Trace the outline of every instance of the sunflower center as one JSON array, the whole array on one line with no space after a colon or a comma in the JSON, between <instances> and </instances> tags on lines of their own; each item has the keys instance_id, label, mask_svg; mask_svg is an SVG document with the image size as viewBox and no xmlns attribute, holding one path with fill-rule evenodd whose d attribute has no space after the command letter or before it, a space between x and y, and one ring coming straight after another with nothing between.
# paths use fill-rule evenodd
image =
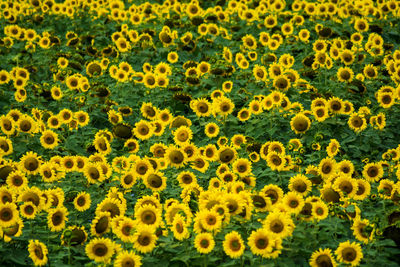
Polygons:
<instances>
[{"instance_id":1,"label":"sunflower center","mask_svg":"<svg viewBox=\"0 0 400 267\"><path fill-rule=\"evenodd\" d=\"M52 222L54 226L57 226L61 224L63 220L63 214L60 212L56 212L52 217Z\"/></svg>"},{"instance_id":2,"label":"sunflower center","mask_svg":"<svg viewBox=\"0 0 400 267\"><path fill-rule=\"evenodd\" d=\"M98 221L95 226L95 230L97 234L101 234L106 232L108 228L109 218L106 216L102 216Z\"/></svg>"},{"instance_id":3,"label":"sunflower center","mask_svg":"<svg viewBox=\"0 0 400 267\"><path fill-rule=\"evenodd\" d=\"M239 241L240 240L235 239L230 242L230 246L231 250L235 251L239 251L241 247L241 245Z\"/></svg>"},{"instance_id":4,"label":"sunflower center","mask_svg":"<svg viewBox=\"0 0 400 267\"><path fill-rule=\"evenodd\" d=\"M121 262L121 266L124 267L132 267L136 266L135 261L132 259L130 258L126 258L128 259L125 259Z\"/></svg>"},{"instance_id":5,"label":"sunflower center","mask_svg":"<svg viewBox=\"0 0 400 267\"><path fill-rule=\"evenodd\" d=\"M217 221L215 217L211 216L213 217L208 217L207 220L207 224L210 225L215 225Z\"/></svg>"},{"instance_id":6,"label":"sunflower center","mask_svg":"<svg viewBox=\"0 0 400 267\"><path fill-rule=\"evenodd\" d=\"M86 201L85 197L82 196L78 198L77 201L78 206L84 206L86 202Z\"/></svg>"},{"instance_id":7,"label":"sunflower center","mask_svg":"<svg viewBox=\"0 0 400 267\"><path fill-rule=\"evenodd\" d=\"M307 187L307 185L302 181L297 181L294 185L295 192L296 191L302 193L306 191Z\"/></svg>"},{"instance_id":8,"label":"sunflower center","mask_svg":"<svg viewBox=\"0 0 400 267\"><path fill-rule=\"evenodd\" d=\"M255 244L258 249L265 249L268 245L268 239L264 237L262 238L260 238L256 240Z\"/></svg>"},{"instance_id":9,"label":"sunflower center","mask_svg":"<svg viewBox=\"0 0 400 267\"><path fill-rule=\"evenodd\" d=\"M181 223L177 223L175 227L178 233L183 233L184 229Z\"/></svg>"},{"instance_id":10,"label":"sunflower center","mask_svg":"<svg viewBox=\"0 0 400 267\"><path fill-rule=\"evenodd\" d=\"M93 251L96 256L101 257L105 256L107 254L108 250L107 246L103 244L97 244L93 247Z\"/></svg>"},{"instance_id":11,"label":"sunflower center","mask_svg":"<svg viewBox=\"0 0 400 267\"><path fill-rule=\"evenodd\" d=\"M298 207L299 203L297 200L292 200L289 202L289 206L292 208L294 208Z\"/></svg>"},{"instance_id":12,"label":"sunflower center","mask_svg":"<svg viewBox=\"0 0 400 267\"><path fill-rule=\"evenodd\" d=\"M153 224L156 220L156 214L152 211L147 210L149 211L144 211L142 214L141 218L144 223L149 224Z\"/></svg>"},{"instance_id":13,"label":"sunflower center","mask_svg":"<svg viewBox=\"0 0 400 267\"><path fill-rule=\"evenodd\" d=\"M157 188L161 187L162 183L162 178L159 176L155 174L151 174L148 179L149 183L152 187Z\"/></svg>"},{"instance_id":14,"label":"sunflower center","mask_svg":"<svg viewBox=\"0 0 400 267\"><path fill-rule=\"evenodd\" d=\"M39 166L39 161L37 159L33 158L28 158L24 163L25 168L29 171L35 171Z\"/></svg>"},{"instance_id":15,"label":"sunflower center","mask_svg":"<svg viewBox=\"0 0 400 267\"><path fill-rule=\"evenodd\" d=\"M367 172L370 177L376 177L378 174L378 169L375 167L370 167Z\"/></svg>"},{"instance_id":16,"label":"sunflower center","mask_svg":"<svg viewBox=\"0 0 400 267\"><path fill-rule=\"evenodd\" d=\"M184 159L184 154L183 156L182 152L178 151L175 150L170 153L169 158L172 163L178 164L182 163Z\"/></svg>"},{"instance_id":17,"label":"sunflower center","mask_svg":"<svg viewBox=\"0 0 400 267\"><path fill-rule=\"evenodd\" d=\"M272 221L270 225L270 229L275 233L279 233L283 231L284 227L283 223L279 220L276 220Z\"/></svg>"},{"instance_id":18,"label":"sunflower center","mask_svg":"<svg viewBox=\"0 0 400 267\"><path fill-rule=\"evenodd\" d=\"M330 257L326 255L321 255L317 257L316 262L318 267L333 267L333 265Z\"/></svg>"},{"instance_id":19,"label":"sunflower center","mask_svg":"<svg viewBox=\"0 0 400 267\"><path fill-rule=\"evenodd\" d=\"M6 222L10 221L13 217L13 215L12 210L8 208L4 208L3 211L2 209L0 215L1 221L6 221Z\"/></svg>"},{"instance_id":20,"label":"sunflower center","mask_svg":"<svg viewBox=\"0 0 400 267\"><path fill-rule=\"evenodd\" d=\"M352 192L353 188L352 184L350 182L346 181L342 183L341 183L339 187L340 189L348 194Z\"/></svg>"},{"instance_id":21,"label":"sunflower center","mask_svg":"<svg viewBox=\"0 0 400 267\"><path fill-rule=\"evenodd\" d=\"M355 260L357 256L357 252L352 248L345 248L342 252L342 256L344 260L350 262Z\"/></svg>"},{"instance_id":22,"label":"sunflower center","mask_svg":"<svg viewBox=\"0 0 400 267\"><path fill-rule=\"evenodd\" d=\"M122 235L128 236L130 235L132 227L130 225L126 225L122 227L121 232L124 234Z\"/></svg>"},{"instance_id":23,"label":"sunflower center","mask_svg":"<svg viewBox=\"0 0 400 267\"><path fill-rule=\"evenodd\" d=\"M149 236L145 235L143 236L141 235L138 240L139 244L143 246L148 246L150 244L151 240Z\"/></svg>"},{"instance_id":24,"label":"sunflower center","mask_svg":"<svg viewBox=\"0 0 400 267\"><path fill-rule=\"evenodd\" d=\"M24 208L24 212L29 215L32 215L34 212L34 208L31 206L29 205Z\"/></svg>"},{"instance_id":25,"label":"sunflower center","mask_svg":"<svg viewBox=\"0 0 400 267\"><path fill-rule=\"evenodd\" d=\"M35 256L41 260L44 258L43 252L41 248L39 247L35 247L34 252Z\"/></svg>"},{"instance_id":26,"label":"sunflower center","mask_svg":"<svg viewBox=\"0 0 400 267\"><path fill-rule=\"evenodd\" d=\"M200 242L200 246L203 248L208 248L210 243L207 239L202 239Z\"/></svg>"}]
</instances>

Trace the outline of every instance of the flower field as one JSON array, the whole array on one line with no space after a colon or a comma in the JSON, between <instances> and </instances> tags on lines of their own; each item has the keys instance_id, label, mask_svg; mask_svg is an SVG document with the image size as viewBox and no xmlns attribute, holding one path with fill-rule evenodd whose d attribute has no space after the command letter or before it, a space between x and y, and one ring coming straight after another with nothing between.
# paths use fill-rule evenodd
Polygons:
<instances>
[{"instance_id":1,"label":"flower field","mask_svg":"<svg viewBox=\"0 0 400 267\"><path fill-rule=\"evenodd\" d=\"M133 0L0 0L0 266L222 266L386 266L400 266L400 0L322 0L318 1L288 0L149 1Z\"/></svg>"}]
</instances>

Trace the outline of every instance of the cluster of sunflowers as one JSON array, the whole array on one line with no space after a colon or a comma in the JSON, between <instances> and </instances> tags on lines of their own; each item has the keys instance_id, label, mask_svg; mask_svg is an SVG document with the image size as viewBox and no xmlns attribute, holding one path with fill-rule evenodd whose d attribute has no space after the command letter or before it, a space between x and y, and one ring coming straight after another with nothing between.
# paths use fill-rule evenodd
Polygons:
<instances>
[{"instance_id":1,"label":"cluster of sunflowers","mask_svg":"<svg viewBox=\"0 0 400 267\"><path fill-rule=\"evenodd\" d=\"M165 1L161 3L117 0L67 0L63 2L51 0L0 0L0 130L0 265L75 265L96 264L106 266L245 266L356 266L361 265L396 266L400 249L400 145L398 141L400 88L400 48L396 42L399 38L400 2L395 0L322 0L317 2L298 0Z\"/></svg>"}]
</instances>

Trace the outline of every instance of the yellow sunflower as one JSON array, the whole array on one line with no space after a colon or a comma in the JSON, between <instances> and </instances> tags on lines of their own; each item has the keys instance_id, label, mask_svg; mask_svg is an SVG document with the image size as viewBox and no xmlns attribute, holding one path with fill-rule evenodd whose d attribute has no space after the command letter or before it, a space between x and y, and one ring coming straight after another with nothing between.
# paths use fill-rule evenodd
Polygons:
<instances>
[{"instance_id":1,"label":"yellow sunflower","mask_svg":"<svg viewBox=\"0 0 400 267\"><path fill-rule=\"evenodd\" d=\"M346 264L350 264L351 266L355 266L359 265L360 261L362 260L363 256L362 250L360 244L359 244L355 242L350 243L350 241L346 241L339 244L339 245L335 252L336 255L338 260Z\"/></svg>"},{"instance_id":2,"label":"yellow sunflower","mask_svg":"<svg viewBox=\"0 0 400 267\"><path fill-rule=\"evenodd\" d=\"M324 249L320 248L319 250L313 252L309 261L310 266L313 267L318 267L327 266L336 267L337 265L332 254L332 253L331 249L328 248Z\"/></svg>"},{"instance_id":3,"label":"yellow sunflower","mask_svg":"<svg viewBox=\"0 0 400 267\"><path fill-rule=\"evenodd\" d=\"M141 258L140 256L131 251L121 251L123 252L119 252L116 257L114 263L114 267L126 267L130 266L135 267L139 267L142 265Z\"/></svg>"},{"instance_id":4,"label":"yellow sunflower","mask_svg":"<svg viewBox=\"0 0 400 267\"><path fill-rule=\"evenodd\" d=\"M263 228L261 228L256 230L251 233L248 239L248 244L251 250L254 255L259 255L263 257L264 257L273 250L273 246L275 242L275 239L271 233L267 230Z\"/></svg>"},{"instance_id":5,"label":"yellow sunflower","mask_svg":"<svg viewBox=\"0 0 400 267\"><path fill-rule=\"evenodd\" d=\"M81 212L85 211L90 208L91 202L91 198L89 193L85 192L80 192L74 199L74 201L73 201L75 209Z\"/></svg>"},{"instance_id":6,"label":"yellow sunflower","mask_svg":"<svg viewBox=\"0 0 400 267\"><path fill-rule=\"evenodd\" d=\"M68 220L67 215L68 217L68 210L64 207L61 206L53 209L49 209L47 219L48 226L52 232L56 231L60 231L65 228L65 224Z\"/></svg>"},{"instance_id":7,"label":"yellow sunflower","mask_svg":"<svg viewBox=\"0 0 400 267\"><path fill-rule=\"evenodd\" d=\"M19 214L17 208L17 206L13 203L8 202L6 203L1 203L0 206L0 227L6 228L13 225L18 219L19 218Z\"/></svg>"},{"instance_id":8,"label":"yellow sunflower","mask_svg":"<svg viewBox=\"0 0 400 267\"><path fill-rule=\"evenodd\" d=\"M154 232L155 230L153 227L145 225L140 225L142 226L138 227L136 232L133 237L133 245L136 250L142 253L146 253L150 252L154 249L156 245L157 237Z\"/></svg>"},{"instance_id":9,"label":"yellow sunflower","mask_svg":"<svg viewBox=\"0 0 400 267\"><path fill-rule=\"evenodd\" d=\"M207 254L211 252L214 248L215 246L215 242L213 237L212 234L205 232L207 233L201 233L197 235L196 236L194 240L194 245L198 252L203 254Z\"/></svg>"},{"instance_id":10,"label":"yellow sunflower","mask_svg":"<svg viewBox=\"0 0 400 267\"><path fill-rule=\"evenodd\" d=\"M32 260L35 266L41 266L45 265L48 261L48 250L45 244L37 240L29 240L28 251L29 252L29 256Z\"/></svg>"},{"instance_id":11,"label":"yellow sunflower","mask_svg":"<svg viewBox=\"0 0 400 267\"><path fill-rule=\"evenodd\" d=\"M108 263L111 258L115 252L115 244L108 238L94 238L86 245L85 250L86 254L89 258L89 259L93 260L98 263Z\"/></svg>"},{"instance_id":12,"label":"yellow sunflower","mask_svg":"<svg viewBox=\"0 0 400 267\"><path fill-rule=\"evenodd\" d=\"M303 114L302 113L298 113L297 115L292 118L290 122L291 128L296 134L300 134L304 133L310 128L311 124L311 122L309 118Z\"/></svg>"},{"instance_id":13,"label":"yellow sunflower","mask_svg":"<svg viewBox=\"0 0 400 267\"><path fill-rule=\"evenodd\" d=\"M225 238L223 242L223 247L224 251L229 257L233 258L237 258L243 255L245 248L244 242L243 241L239 233L235 231L233 231L225 235Z\"/></svg>"}]
</instances>

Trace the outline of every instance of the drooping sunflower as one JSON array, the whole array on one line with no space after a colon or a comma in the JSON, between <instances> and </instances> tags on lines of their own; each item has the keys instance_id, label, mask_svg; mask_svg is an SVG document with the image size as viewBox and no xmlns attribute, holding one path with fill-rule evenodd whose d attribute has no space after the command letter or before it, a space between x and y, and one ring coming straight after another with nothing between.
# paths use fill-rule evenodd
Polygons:
<instances>
[{"instance_id":1,"label":"drooping sunflower","mask_svg":"<svg viewBox=\"0 0 400 267\"><path fill-rule=\"evenodd\" d=\"M60 231L65 228L65 224L68 220L67 215L68 217L68 210L64 207L61 206L53 209L49 209L47 219L48 226L52 232L56 231Z\"/></svg>"},{"instance_id":2,"label":"drooping sunflower","mask_svg":"<svg viewBox=\"0 0 400 267\"><path fill-rule=\"evenodd\" d=\"M350 241L346 241L339 244L339 245L335 252L336 255L338 260L346 264L351 264L351 266L355 266L359 265L360 261L362 260L363 256L362 250L360 244L359 244L355 242L350 243Z\"/></svg>"},{"instance_id":3,"label":"drooping sunflower","mask_svg":"<svg viewBox=\"0 0 400 267\"><path fill-rule=\"evenodd\" d=\"M338 265L337 264L332 254L332 253L331 249L327 248L325 249L319 248L318 250L313 252L309 261L310 266L313 267L319 267L328 266L335 267Z\"/></svg>"},{"instance_id":4,"label":"drooping sunflower","mask_svg":"<svg viewBox=\"0 0 400 267\"><path fill-rule=\"evenodd\" d=\"M114 267L139 267L142 265L141 258L138 254L137 256L133 251L122 251L117 254L117 255L114 262Z\"/></svg>"},{"instance_id":5,"label":"drooping sunflower","mask_svg":"<svg viewBox=\"0 0 400 267\"><path fill-rule=\"evenodd\" d=\"M204 233L197 234L194 240L194 245L198 252L203 254L207 254L211 252L214 248L215 246L215 242L213 237L211 233L206 233L208 232Z\"/></svg>"},{"instance_id":6,"label":"drooping sunflower","mask_svg":"<svg viewBox=\"0 0 400 267\"><path fill-rule=\"evenodd\" d=\"M91 224L91 228L90 231L93 236L99 236L99 237L109 232L111 223L110 213L108 212L100 212L100 213L96 215L96 217L92 220Z\"/></svg>"},{"instance_id":7,"label":"drooping sunflower","mask_svg":"<svg viewBox=\"0 0 400 267\"><path fill-rule=\"evenodd\" d=\"M94 238L86 245L85 250L86 254L89 258L89 259L93 260L98 263L105 263L109 261L115 252L115 244L108 238Z\"/></svg>"},{"instance_id":8,"label":"drooping sunflower","mask_svg":"<svg viewBox=\"0 0 400 267\"><path fill-rule=\"evenodd\" d=\"M45 244L37 240L29 240L28 251L29 252L29 256L32 260L35 266L41 266L45 265L48 261L48 250Z\"/></svg>"},{"instance_id":9,"label":"drooping sunflower","mask_svg":"<svg viewBox=\"0 0 400 267\"><path fill-rule=\"evenodd\" d=\"M291 128L296 134L300 134L304 133L310 128L311 124L311 122L309 118L303 114L302 113L298 113L297 115L292 118L290 122Z\"/></svg>"},{"instance_id":10,"label":"drooping sunflower","mask_svg":"<svg viewBox=\"0 0 400 267\"><path fill-rule=\"evenodd\" d=\"M89 193L85 192L80 192L74 199L74 201L73 201L75 209L81 212L85 211L90 208L91 202L91 198Z\"/></svg>"},{"instance_id":11,"label":"drooping sunflower","mask_svg":"<svg viewBox=\"0 0 400 267\"><path fill-rule=\"evenodd\" d=\"M223 247L224 251L228 256L232 258L237 258L244 254L245 247L244 243L239 233L235 231L233 231L225 235L225 238L223 242Z\"/></svg>"}]
</instances>

